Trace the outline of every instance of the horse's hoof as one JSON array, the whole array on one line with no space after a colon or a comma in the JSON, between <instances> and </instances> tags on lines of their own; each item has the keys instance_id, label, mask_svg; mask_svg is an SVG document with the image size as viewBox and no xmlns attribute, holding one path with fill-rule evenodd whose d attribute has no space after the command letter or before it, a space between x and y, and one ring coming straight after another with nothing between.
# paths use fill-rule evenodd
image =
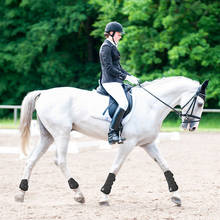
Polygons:
<instances>
[{"instance_id":1,"label":"horse's hoof","mask_svg":"<svg viewBox=\"0 0 220 220\"><path fill-rule=\"evenodd\" d=\"M109 199L107 194L101 193L101 197L99 201L99 205L102 206L109 206Z\"/></svg>"},{"instance_id":2,"label":"horse's hoof","mask_svg":"<svg viewBox=\"0 0 220 220\"><path fill-rule=\"evenodd\" d=\"M176 197L173 197L172 196L171 201L177 205L177 206L181 206L181 199Z\"/></svg>"},{"instance_id":3,"label":"horse's hoof","mask_svg":"<svg viewBox=\"0 0 220 220\"><path fill-rule=\"evenodd\" d=\"M109 202L107 201L100 201L99 204L101 206L110 206Z\"/></svg>"},{"instance_id":4,"label":"horse's hoof","mask_svg":"<svg viewBox=\"0 0 220 220\"><path fill-rule=\"evenodd\" d=\"M80 193L82 192L78 193L74 196L74 200L77 202L81 203L85 203L85 199L82 193Z\"/></svg>"},{"instance_id":5,"label":"horse's hoof","mask_svg":"<svg viewBox=\"0 0 220 220\"><path fill-rule=\"evenodd\" d=\"M20 203L24 202L24 195L20 194L16 194L18 195L15 195L15 201L18 202L22 202Z\"/></svg>"},{"instance_id":6,"label":"horse's hoof","mask_svg":"<svg viewBox=\"0 0 220 220\"><path fill-rule=\"evenodd\" d=\"M181 206L182 203L181 202L180 196L179 196L178 192L174 192L172 198L171 196L171 201L177 205L177 206Z\"/></svg>"},{"instance_id":7,"label":"horse's hoof","mask_svg":"<svg viewBox=\"0 0 220 220\"><path fill-rule=\"evenodd\" d=\"M58 162L55 158L54 163L56 166L59 166Z\"/></svg>"},{"instance_id":8,"label":"horse's hoof","mask_svg":"<svg viewBox=\"0 0 220 220\"><path fill-rule=\"evenodd\" d=\"M74 197L74 199L75 201L83 204L84 202L85 204L85 198L83 197L79 198L81 197Z\"/></svg>"}]
</instances>

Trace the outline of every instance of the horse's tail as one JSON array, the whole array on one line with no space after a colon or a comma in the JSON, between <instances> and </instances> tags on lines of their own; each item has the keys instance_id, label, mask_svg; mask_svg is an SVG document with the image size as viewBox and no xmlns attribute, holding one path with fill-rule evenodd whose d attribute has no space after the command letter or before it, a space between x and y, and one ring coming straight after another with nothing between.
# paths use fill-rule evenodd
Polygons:
<instances>
[{"instance_id":1,"label":"horse's tail","mask_svg":"<svg viewBox=\"0 0 220 220\"><path fill-rule=\"evenodd\" d=\"M30 128L32 117L32 115L35 109L35 104L36 98L40 95L42 91L35 91L28 93L25 97L22 102L21 110L20 123L21 144L21 148L22 152L26 155L27 154L26 149L29 143L30 133Z\"/></svg>"}]
</instances>

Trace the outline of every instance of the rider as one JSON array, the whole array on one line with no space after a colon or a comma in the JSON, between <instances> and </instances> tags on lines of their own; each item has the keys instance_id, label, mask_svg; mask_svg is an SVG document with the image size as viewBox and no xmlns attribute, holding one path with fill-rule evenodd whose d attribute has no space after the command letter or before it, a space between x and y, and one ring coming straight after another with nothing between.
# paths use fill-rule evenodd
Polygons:
<instances>
[{"instance_id":1,"label":"rider","mask_svg":"<svg viewBox=\"0 0 220 220\"><path fill-rule=\"evenodd\" d=\"M120 141L119 132L120 124L122 120L124 114L128 106L128 102L124 91L122 85L124 80L128 80L131 84L138 84L138 79L127 72L121 67L120 62L120 54L117 48L118 43L122 36L123 32L123 28L121 24L117 22L111 22L106 25L104 35L106 39L101 46L99 54L101 66L101 75L100 82L109 95L110 95L114 98L118 105L118 107L115 112L109 127L108 140L110 144L121 143Z\"/></svg>"}]
</instances>

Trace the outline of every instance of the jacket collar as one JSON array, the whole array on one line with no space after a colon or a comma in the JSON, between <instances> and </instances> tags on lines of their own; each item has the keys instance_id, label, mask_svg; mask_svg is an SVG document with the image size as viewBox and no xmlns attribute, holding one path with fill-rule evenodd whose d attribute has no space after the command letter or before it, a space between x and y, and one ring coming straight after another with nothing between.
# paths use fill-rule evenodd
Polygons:
<instances>
[{"instance_id":1,"label":"jacket collar","mask_svg":"<svg viewBox=\"0 0 220 220\"><path fill-rule=\"evenodd\" d=\"M118 46L116 45L115 45L113 41L110 39L106 39L107 42L109 42L116 47Z\"/></svg>"}]
</instances>

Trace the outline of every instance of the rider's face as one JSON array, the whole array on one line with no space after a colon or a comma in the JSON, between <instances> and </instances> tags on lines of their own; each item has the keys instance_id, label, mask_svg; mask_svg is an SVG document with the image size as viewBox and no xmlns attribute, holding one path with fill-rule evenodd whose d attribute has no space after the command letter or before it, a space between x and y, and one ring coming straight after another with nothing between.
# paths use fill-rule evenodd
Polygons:
<instances>
[{"instance_id":1,"label":"rider's face","mask_svg":"<svg viewBox=\"0 0 220 220\"><path fill-rule=\"evenodd\" d=\"M116 45L118 43L122 36L123 35L119 32L116 32L114 36L114 41L115 39Z\"/></svg>"},{"instance_id":2,"label":"rider's face","mask_svg":"<svg viewBox=\"0 0 220 220\"><path fill-rule=\"evenodd\" d=\"M120 39L121 39L122 35L120 32L115 32L114 36L114 40L117 45ZM111 33L110 31L110 34L113 34L113 32Z\"/></svg>"}]
</instances>

